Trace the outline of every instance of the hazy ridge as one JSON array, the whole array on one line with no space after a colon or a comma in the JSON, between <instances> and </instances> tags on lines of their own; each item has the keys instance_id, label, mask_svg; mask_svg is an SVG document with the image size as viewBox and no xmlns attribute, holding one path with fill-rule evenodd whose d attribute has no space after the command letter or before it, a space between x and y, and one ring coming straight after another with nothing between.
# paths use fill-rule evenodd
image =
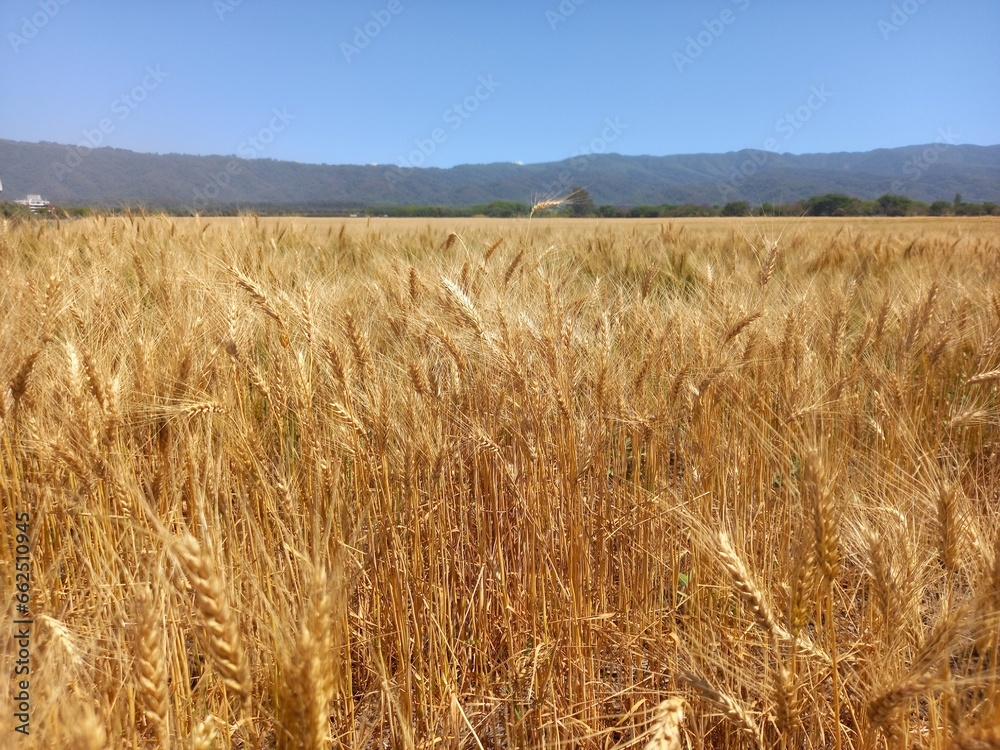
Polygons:
<instances>
[{"instance_id":1,"label":"hazy ridge","mask_svg":"<svg viewBox=\"0 0 1000 750\"><path fill-rule=\"evenodd\" d=\"M576 185L586 186L596 203L617 205L722 204L729 201L788 202L834 191L871 200L890 191L923 201L950 200L959 192L966 201L1000 201L1000 146L930 144L869 151L795 155L753 150L724 153L663 156L584 155L556 162L523 165L502 163L419 169L382 165L317 165L267 159L139 153L117 148L86 149L48 142L34 143L0 140L0 173L6 201L36 192L58 204L139 203L159 207L204 209L212 205L299 205L360 208L387 204L468 206L500 199L527 202L539 195L564 192Z\"/></svg>"}]
</instances>

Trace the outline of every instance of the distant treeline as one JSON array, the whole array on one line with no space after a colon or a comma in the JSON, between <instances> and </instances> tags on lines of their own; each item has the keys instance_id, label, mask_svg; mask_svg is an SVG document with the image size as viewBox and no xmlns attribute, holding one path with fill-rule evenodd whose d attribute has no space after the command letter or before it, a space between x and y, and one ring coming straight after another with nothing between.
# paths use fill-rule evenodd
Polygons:
<instances>
[{"instance_id":1,"label":"distant treeline","mask_svg":"<svg viewBox=\"0 0 1000 750\"><path fill-rule=\"evenodd\" d=\"M586 196L557 208L544 211L544 215L552 216L619 218L733 217L754 215L777 216L972 216L1000 215L1000 205L992 202L966 203L959 194L951 201L937 201L930 204L899 195L886 194L874 200L860 199L841 194L826 194L788 203L765 203L753 205L746 201L729 202L723 205L685 204L644 205L632 206L593 205ZM491 203L462 208L435 206L400 206L378 209L375 213L391 216L432 217L464 217L468 216L509 217L528 216L532 207L528 204L506 201L496 201Z\"/></svg>"},{"instance_id":2,"label":"distant treeline","mask_svg":"<svg viewBox=\"0 0 1000 750\"><path fill-rule=\"evenodd\" d=\"M674 204L629 206L595 205L584 189L577 189L569 200L557 207L536 211L535 216L623 218L729 217L752 216L893 216L1000 216L1000 205L994 202L966 203L958 193L952 201L939 200L929 203L890 193L873 200L860 199L837 193L830 193L788 203L763 203L754 205L746 201L736 201L723 204ZM276 204L219 206L202 212L205 216L229 216L251 213L262 215L427 217L478 217L514 218L530 216L532 205L513 201L494 201L466 207L423 205L356 208L318 204ZM169 215L191 215L188 211L148 206L112 206L60 207L52 206L49 211L35 216L79 217L95 213L165 213ZM27 207L12 202L0 202L0 217L32 217Z\"/></svg>"}]
</instances>

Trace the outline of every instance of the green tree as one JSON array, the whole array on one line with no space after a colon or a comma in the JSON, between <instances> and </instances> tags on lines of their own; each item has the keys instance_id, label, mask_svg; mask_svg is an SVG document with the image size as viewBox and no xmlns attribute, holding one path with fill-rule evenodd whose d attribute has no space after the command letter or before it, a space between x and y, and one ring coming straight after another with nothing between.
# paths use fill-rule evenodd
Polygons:
<instances>
[{"instance_id":1,"label":"green tree","mask_svg":"<svg viewBox=\"0 0 1000 750\"><path fill-rule=\"evenodd\" d=\"M810 198L805 203L806 212L812 216L841 216L847 214L852 205L854 199L846 195L837 193L831 193Z\"/></svg>"},{"instance_id":2,"label":"green tree","mask_svg":"<svg viewBox=\"0 0 1000 750\"><path fill-rule=\"evenodd\" d=\"M526 214L530 212L530 207L522 203L511 201L497 200L486 204L478 204L472 207L471 212L474 215L481 215L500 218L509 218Z\"/></svg>"},{"instance_id":3,"label":"green tree","mask_svg":"<svg viewBox=\"0 0 1000 750\"><path fill-rule=\"evenodd\" d=\"M985 212L983 204L971 203L962 202L956 209L956 214L963 216L980 216L987 212Z\"/></svg>"},{"instance_id":4,"label":"green tree","mask_svg":"<svg viewBox=\"0 0 1000 750\"><path fill-rule=\"evenodd\" d=\"M904 216L909 214L913 202L908 197L887 193L877 198L878 211L881 215L890 216Z\"/></svg>"},{"instance_id":5,"label":"green tree","mask_svg":"<svg viewBox=\"0 0 1000 750\"><path fill-rule=\"evenodd\" d=\"M721 215L730 217L735 216L746 216L750 214L750 204L746 201L735 201L727 203L722 209Z\"/></svg>"},{"instance_id":6,"label":"green tree","mask_svg":"<svg viewBox=\"0 0 1000 750\"><path fill-rule=\"evenodd\" d=\"M0 217L6 217L20 219L30 218L32 215L31 211L25 206L12 202L0 202Z\"/></svg>"},{"instance_id":7,"label":"green tree","mask_svg":"<svg viewBox=\"0 0 1000 750\"><path fill-rule=\"evenodd\" d=\"M575 186L571 191L567 197L569 215L576 217L593 216L596 212L596 207L586 188L579 186Z\"/></svg>"}]
</instances>

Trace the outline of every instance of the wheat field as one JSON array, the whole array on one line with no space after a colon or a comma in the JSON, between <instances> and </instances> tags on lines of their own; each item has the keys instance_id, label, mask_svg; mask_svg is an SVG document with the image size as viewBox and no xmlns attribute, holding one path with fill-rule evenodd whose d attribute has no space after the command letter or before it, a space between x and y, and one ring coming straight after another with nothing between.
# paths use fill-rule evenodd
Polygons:
<instances>
[{"instance_id":1,"label":"wheat field","mask_svg":"<svg viewBox=\"0 0 1000 750\"><path fill-rule=\"evenodd\" d=\"M1 746L23 748L959 748L1000 748L1000 223L995 219L578 221L201 219L128 216L0 226L0 568L3 584ZM16 621L30 615L30 734L17 733ZM26 537L31 585L14 575Z\"/></svg>"}]
</instances>

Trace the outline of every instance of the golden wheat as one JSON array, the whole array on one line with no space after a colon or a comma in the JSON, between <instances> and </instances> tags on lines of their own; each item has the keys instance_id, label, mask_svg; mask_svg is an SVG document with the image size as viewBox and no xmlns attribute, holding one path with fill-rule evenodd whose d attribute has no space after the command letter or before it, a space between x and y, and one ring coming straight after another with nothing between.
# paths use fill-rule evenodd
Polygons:
<instances>
[{"instance_id":1,"label":"golden wheat","mask_svg":"<svg viewBox=\"0 0 1000 750\"><path fill-rule=\"evenodd\" d=\"M32 645L32 732L23 747L484 747L833 747L861 750L885 744L993 748L1000 682L998 653L1000 445L999 233L994 219L800 220L575 221L541 217L555 199L540 200L527 221L177 219L140 215L4 225L2 243L5 304L0 310L0 496L0 581L16 591L16 512L30 514ZM0 636L0 670L12 674L16 652L9 627Z\"/></svg>"}]
</instances>

